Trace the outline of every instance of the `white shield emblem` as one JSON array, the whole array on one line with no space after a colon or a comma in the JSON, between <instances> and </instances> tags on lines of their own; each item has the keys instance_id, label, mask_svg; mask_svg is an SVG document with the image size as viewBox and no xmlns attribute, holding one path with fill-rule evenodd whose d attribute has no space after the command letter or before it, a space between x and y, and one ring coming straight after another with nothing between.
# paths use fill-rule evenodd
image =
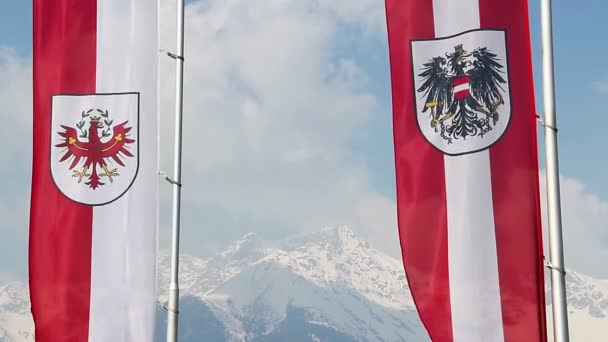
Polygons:
<instances>
[{"instance_id":1,"label":"white shield emblem","mask_svg":"<svg viewBox=\"0 0 608 342\"><path fill-rule=\"evenodd\" d=\"M510 85L505 31L499 30L472 30L453 36L429 40L413 40L411 45L416 105L416 118L421 132L429 143L445 154L450 155L459 155L477 152L488 148L500 139L508 127L511 117Z\"/></svg>"},{"instance_id":2,"label":"white shield emblem","mask_svg":"<svg viewBox=\"0 0 608 342\"><path fill-rule=\"evenodd\" d=\"M137 175L139 163L138 147L139 143L138 131L139 123L139 93L117 93L115 94L66 95L56 95L52 97L52 108L50 165L52 177L57 187L64 195L76 202L93 206L108 204L121 197L132 185Z\"/></svg>"}]
</instances>

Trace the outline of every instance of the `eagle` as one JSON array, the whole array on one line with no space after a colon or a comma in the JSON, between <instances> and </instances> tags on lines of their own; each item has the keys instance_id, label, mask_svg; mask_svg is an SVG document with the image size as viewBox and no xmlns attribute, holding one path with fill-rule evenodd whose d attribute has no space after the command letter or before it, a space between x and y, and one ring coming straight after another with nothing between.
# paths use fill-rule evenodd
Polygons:
<instances>
[{"instance_id":1,"label":"eagle","mask_svg":"<svg viewBox=\"0 0 608 342\"><path fill-rule=\"evenodd\" d=\"M441 128L441 136L450 143L455 139L478 135L483 138L484 134L490 131L499 119L498 107L504 104L502 85L506 83L502 64L495 53L485 47L480 47L470 52L465 50L462 44L455 46L454 51L447 53L443 56L433 57L423 64L422 71L418 76L422 78L421 84L416 91L426 97L422 111L424 113L430 110L430 125L437 132Z\"/></svg>"},{"instance_id":2,"label":"eagle","mask_svg":"<svg viewBox=\"0 0 608 342\"><path fill-rule=\"evenodd\" d=\"M94 190L105 183L100 182L100 177L107 177L111 183L114 177L119 176L116 168L110 170L107 163L110 158L121 166L125 166L121 158L121 153L129 157L133 157L133 154L126 149L127 145L136 141L127 137L132 128L127 126L128 120L113 127L113 133L108 141L102 143L99 130L104 127L100 117L91 117L88 132L88 141L80 141L76 129L72 127L61 125L64 130L57 133L61 138L61 143L54 145L59 148L67 148L59 162L63 162L69 158L74 157L69 167L70 171L78 165L80 161L84 159L84 163L82 171L74 170L72 177L78 178L78 183L80 183L84 177L88 177L88 181L84 183ZM99 175L97 169L99 166L104 172Z\"/></svg>"}]
</instances>

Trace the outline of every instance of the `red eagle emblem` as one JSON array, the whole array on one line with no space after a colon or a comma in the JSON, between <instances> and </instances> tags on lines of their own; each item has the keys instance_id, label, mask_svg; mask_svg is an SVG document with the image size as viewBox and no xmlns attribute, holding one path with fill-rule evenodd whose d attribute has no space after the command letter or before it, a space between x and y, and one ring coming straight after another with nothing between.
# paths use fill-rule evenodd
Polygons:
<instances>
[{"instance_id":1,"label":"red eagle emblem","mask_svg":"<svg viewBox=\"0 0 608 342\"><path fill-rule=\"evenodd\" d=\"M110 159L125 168L122 158L134 156L128 149L128 145L134 143L134 139L128 138L132 127L127 126L128 120L111 128L112 121L94 116L90 117L88 131L85 127L84 115L83 111L83 120L75 126L78 128L61 125L64 130L57 133L61 136L61 143L54 145L58 148L65 148L66 150L59 162L63 162L73 157L69 169L74 171L72 177L76 178L79 184L85 176L88 180L85 184L94 189L105 184L99 179L106 176L111 184L114 177L118 177L117 168L109 170L108 163ZM73 170L83 159L84 163L81 171ZM105 112L99 110L104 118L108 117L107 111ZM87 141L78 139L86 137ZM81 133L79 136L78 129Z\"/></svg>"}]
</instances>

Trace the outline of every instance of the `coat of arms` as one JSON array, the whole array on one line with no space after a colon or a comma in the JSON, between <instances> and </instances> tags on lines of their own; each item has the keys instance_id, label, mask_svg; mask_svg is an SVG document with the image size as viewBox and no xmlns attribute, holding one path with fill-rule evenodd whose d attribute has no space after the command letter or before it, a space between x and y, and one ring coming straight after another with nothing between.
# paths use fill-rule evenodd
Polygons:
<instances>
[{"instance_id":1,"label":"coat of arms","mask_svg":"<svg viewBox=\"0 0 608 342\"><path fill-rule=\"evenodd\" d=\"M489 147L499 139L506 129L510 119L510 105L507 56L504 32L495 30L477 30L446 38L412 42L412 51L416 93L416 115L419 126L426 139L445 154L457 155L475 152Z\"/></svg>"},{"instance_id":2,"label":"coat of arms","mask_svg":"<svg viewBox=\"0 0 608 342\"><path fill-rule=\"evenodd\" d=\"M138 165L137 146L138 105L139 101L137 93L121 94L59 95L53 96L51 160L51 169L54 181L64 195L78 202L91 205L99 205L108 203L118 198L129 188L135 177Z\"/></svg>"}]
</instances>

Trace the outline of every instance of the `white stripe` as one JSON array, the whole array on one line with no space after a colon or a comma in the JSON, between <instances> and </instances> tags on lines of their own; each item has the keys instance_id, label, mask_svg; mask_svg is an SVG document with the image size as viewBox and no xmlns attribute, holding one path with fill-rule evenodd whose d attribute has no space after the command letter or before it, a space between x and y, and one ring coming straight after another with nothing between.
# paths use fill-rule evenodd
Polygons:
<instances>
[{"instance_id":1,"label":"white stripe","mask_svg":"<svg viewBox=\"0 0 608 342\"><path fill-rule=\"evenodd\" d=\"M448 233L448 264L453 336L455 342L504 342L496 244L492 195L491 170L488 150L472 154L444 158L446 186ZM478 0L433 0L435 33L437 37L453 35L463 31L480 28Z\"/></svg>"},{"instance_id":2,"label":"white stripe","mask_svg":"<svg viewBox=\"0 0 608 342\"><path fill-rule=\"evenodd\" d=\"M453 334L455 342L504 342L497 259L492 201L489 155L486 151L463 156L444 158L446 179L448 230L448 262Z\"/></svg>"},{"instance_id":3,"label":"white stripe","mask_svg":"<svg viewBox=\"0 0 608 342\"><path fill-rule=\"evenodd\" d=\"M469 88L469 84L467 83L459 85L458 85L454 87L454 93L460 92L461 91L468 90Z\"/></svg>"},{"instance_id":4,"label":"white stripe","mask_svg":"<svg viewBox=\"0 0 608 342\"><path fill-rule=\"evenodd\" d=\"M140 92L139 153L139 170L135 182L127 193L117 201L105 206L95 207L93 211L93 223L89 341L108 342L153 342L157 293L156 288L157 207L158 181L156 173L157 165L157 5L156 0L97 0L97 92Z\"/></svg>"}]
</instances>

